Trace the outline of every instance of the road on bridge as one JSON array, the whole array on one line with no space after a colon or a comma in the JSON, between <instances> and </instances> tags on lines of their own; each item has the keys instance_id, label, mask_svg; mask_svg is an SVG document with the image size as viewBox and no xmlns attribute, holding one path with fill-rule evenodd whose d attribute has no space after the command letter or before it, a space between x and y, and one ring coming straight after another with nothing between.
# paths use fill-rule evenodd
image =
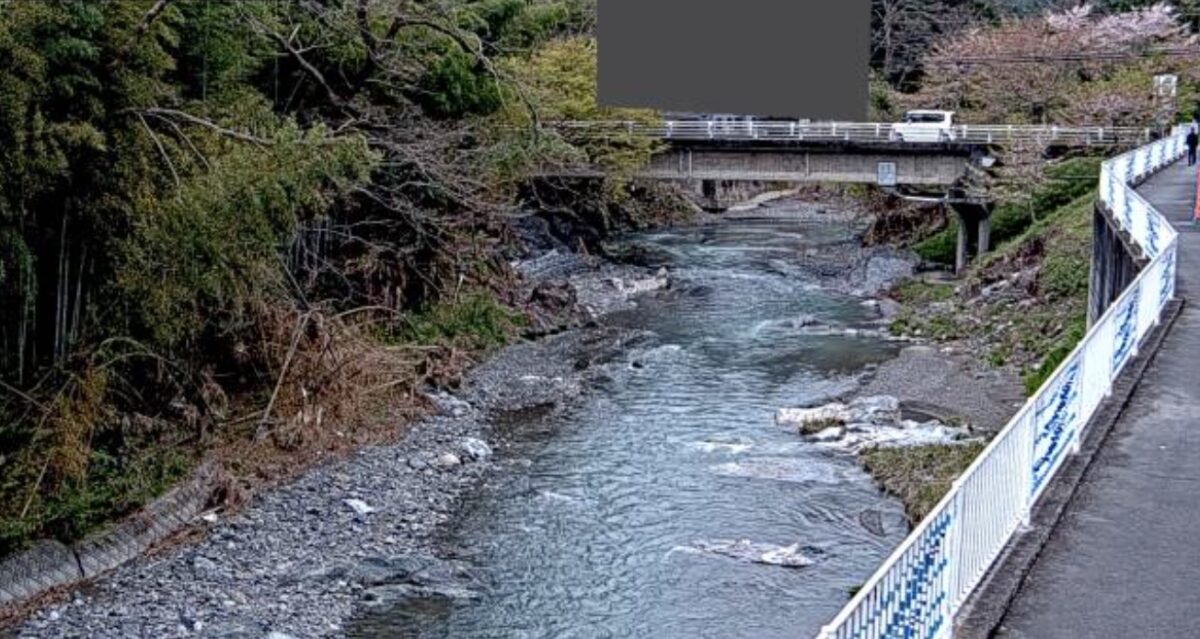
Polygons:
<instances>
[{"instance_id":1,"label":"road on bridge","mask_svg":"<svg viewBox=\"0 0 1200 639\"><path fill-rule=\"evenodd\" d=\"M560 121L543 123L546 128L568 135L591 137L633 136L658 139L672 143L749 142L778 145L819 142L892 143L920 146L930 142L905 142L896 135L893 123L811 122L769 120L728 123L698 120L654 122L608 121ZM994 145L1031 144L1062 147L1128 145L1147 143L1152 139L1153 129L1143 127L1067 125L996 125L960 124L952 126L944 132L943 143Z\"/></svg>"},{"instance_id":2,"label":"road on bridge","mask_svg":"<svg viewBox=\"0 0 1200 639\"><path fill-rule=\"evenodd\" d=\"M1200 228L1190 223L1196 189L1195 169L1179 163L1155 176L1138 189L1155 208L1171 219L1179 232L1177 294L1188 302L1148 367L1129 404L1114 427L1016 597L995 636L1007 639L1059 639L1104 638L1135 639L1200 637L1200 465L1200 303Z\"/></svg>"}]
</instances>

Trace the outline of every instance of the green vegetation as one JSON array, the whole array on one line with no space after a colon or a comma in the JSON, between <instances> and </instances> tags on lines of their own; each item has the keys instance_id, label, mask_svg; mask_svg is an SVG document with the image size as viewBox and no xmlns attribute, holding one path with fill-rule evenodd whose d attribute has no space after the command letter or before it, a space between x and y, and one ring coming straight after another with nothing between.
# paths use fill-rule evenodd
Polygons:
<instances>
[{"instance_id":1,"label":"green vegetation","mask_svg":"<svg viewBox=\"0 0 1200 639\"><path fill-rule=\"evenodd\" d=\"M1085 330L1091 233L1091 219L1094 194L1090 192L1064 205L1041 213L1029 226L969 269L956 294L950 285L912 281L898 286L892 294L903 306L890 328L894 334L918 335L939 341L967 340L978 346L982 359L996 366L1013 365L1021 368L1025 386L1031 394L1076 345Z\"/></svg>"},{"instance_id":2,"label":"green vegetation","mask_svg":"<svg viewBox=\"0 0 1200 639\"><path fill-rule=\"evenodd\" d=\"M522 317L496 301L494 297L486 292L473 291L454 299L442 300L427 309L412 316L407 326L401 328L398 337L400 343L412 343L426 345L453 343L480 350L501 346L508 341L513 329L522 323Z\"/></svg>"},{"instance_id":3,"label":"green vegetation","mask_svg":"<svg viewBox=\"0 0 1200 639\"><path fill-rule=\"evenodd\" d=\"M1079 123L1149 127L1187 120L1193 115L1200 76L1194 63L1138 55L1086 64L1018 65L963 65L956 62L973 56L1001 58L1025 55L1032 47L1048 57L1085 55L1112 47L1133 52L1149 47L1179 46L1195 37L1194 2L1162 3L1150 0L1090 3L1042 15L1045 3L994 1L932 4L918 17L876 0L871 109L885 115L911 108L950 108L960 122L1030 124ZM998 164L984 173L971 175L969 188L987 192L997 203L991 218L995 251L972 264L956 286L915 281L899 284L891 294L903 306L890 327L896 333L957 342L994 366L1012 366L1020 371L1027 394L1035 392L1085 334L1092 214L1101 157L1060 157L1040 143L997 149ZM920 521L979 452L983 445L872 449L863 455L864 464L885 490L903 499L911 522ZM958 229L953 214L937 227L920 224L922 216L900 206L874 225L931 262L953 265ZM1161 73L1178 75L1178 93L1172 101L1156 97L1153 78ZM968 16L962 29L943 26L952 10Z\"/></svg>"},{"instance_id":4,"label":"green vegetation","mask_svg":"<svg viewBox=\"0 0 1200 639\"><path fill-rule=\"evenodd\" d=\"M998 246L1018 237L1043 216L1095 189L1099 174L1099 166L1104 158L1092 157L1072 158L1046 168L1040 184L1028 194L1010 194L998 203L992 213L992 239ZM925 259L946 264L954 264L957 224L952 215L947 228L915 245L914 250Z\"/></svg>"},{"instance_id":5,"label":"green vegetation","mask_svg":"<svg viewBox=\"0 0 1200 639\"><path fill-rule=\"evenodd\" d=\"M899 498L905 506L906 514L910 522L914 524L924 518L949 490L952 484L982 451L985 445L981 443L965 443L961 444L946 444L911 447L877 447L864 451L861 456L864 466L884 491Z\"/></svg>"},{"instance_id":6,"label":"green vegetation","mask_svg":"<svg viewBox=\"0 0 1200 639\"><path fill-rule=\"evenodd\" d=\"M317 408L352 439L371 424L357 409L369 395L391 390L394 405L412 401L410 389L427 379L451 379L476 353L503 343L520 324L519 312L507 307L512 280L496 251L499 229L530 169L544 163L597 162L618 172L633 169L653 148L635 139L566 139L534 129L539 119L646 118L650 113L601 110L594 101L593 0L453 0L441 3L112 0L106 3L48 0L0 4L0 220L0 556L39 534L71 540L161 493L213 448L234 455L237 468L265 477L328 453L336 439L302 417Z\"/></svg>"}]
</instances>

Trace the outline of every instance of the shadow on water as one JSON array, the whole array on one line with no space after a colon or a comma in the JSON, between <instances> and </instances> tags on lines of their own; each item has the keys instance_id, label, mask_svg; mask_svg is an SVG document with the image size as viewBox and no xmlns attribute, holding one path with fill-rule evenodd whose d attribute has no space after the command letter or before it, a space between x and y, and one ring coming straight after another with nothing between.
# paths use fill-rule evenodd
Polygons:
<instances>
[{"instance_id":1,"label":"shadow on water","mask_svg":"<svg viewBox=\"0 0 1200 639\"><path fill-rule=\"evenodd\" d=\"M832 293L780 266L813 248L846 242L848 231L828 224L744 220L718 226L648 233L626 238L625 244L671 270L676 283L671 292L648 298L610 321L651 335L603 365L610 380L572 411L508 416L502 429L513 441L502 463L509 465L473 497L446 538L478 576L473 599L416 598L359 618L350 634L357 637L801 637L814 634L906 533L899 504L879 493L853 459L823 453L772 421L776 409L820 400L853 390L855 372L895 355L893 344L852 330L865 327L875 318L860 300Z\"/></svg>"}]
</instances>

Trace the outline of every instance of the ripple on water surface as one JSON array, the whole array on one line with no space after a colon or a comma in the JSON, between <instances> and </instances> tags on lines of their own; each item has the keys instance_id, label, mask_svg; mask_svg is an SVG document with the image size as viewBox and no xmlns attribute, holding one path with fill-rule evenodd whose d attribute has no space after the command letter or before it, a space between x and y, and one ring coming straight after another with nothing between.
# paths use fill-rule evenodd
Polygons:
<instances>
[{"instance_id":1,"label":"ripple on water surface","mask_svg":"<svg viewBox=\"0 0 1200 639\"><path fill-rule=\"evenodd\" d=\"M853 460L819 451L772 422L776 409L846 391L850 373L893 354L893 346L873 337L805 332L812 322L854 328L873 318L857 300L830 293L777 267L816 245L844 241L846 232L826 224L812 226L776 220L653 233L627 239L674 273L676 293L649 299L614 320L656 336L609 365L618 381L569 414L528 417L549 422L528 430L548 435L516 441L510 454L528 461L475 495L448 539L478 569L482 592L475 600L416 602L360 618L352 634L363 637L801 637L814 634L905 534L899 504L880 495Z\"/></svg>"}]
</instances>

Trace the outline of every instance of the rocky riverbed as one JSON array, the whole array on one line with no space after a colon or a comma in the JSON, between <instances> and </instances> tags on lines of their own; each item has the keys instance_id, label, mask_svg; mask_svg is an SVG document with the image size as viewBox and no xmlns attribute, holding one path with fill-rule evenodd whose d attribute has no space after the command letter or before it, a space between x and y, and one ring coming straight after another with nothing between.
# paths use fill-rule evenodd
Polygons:
<instances>
[{"instance_id":1,"label":"rocky riverbed","mask_svg":"<svg viewBox=\"0 0 1200 639\"><path fill-rule=\"evenodd\" d=\"M567 411L611 378L607 366L646 338L637 331L606 324L604 317L636 307L639 297L705 294L673 287L672 273L649 256L633 256L626 265L589 259L555 248L517 265L528 281L530 293L568 308L579 317L572 323L534 327L540 339L510 346L470 373L460 390L453 394L429 391L438 413L414 425L395 424L407 433L398 444L363 450L345 460L313 469L294 482L262 493L238 513L213 512L196 524L204 530L200 540L136 560L33 615L14 631L19 637L308 637L345 635L354 615L412 600L468 600L480 594L478 568L448 551L438 534L458 516L461 503L498 472L521 472L503 461L508 444L503 425L511 419ZM858 296L879 316L878 337L884 338L888 306L870 297L913 269L912 258L888 249L864 249L850 241L825 245L779 267ZM771 544L741 539L710 539L680 546L679 552L721 555L759 564L793 567L809 566L824 551L804 544ZM929 398L929 382L892 372L912 369L911 354L881 365L861 380L883 386L901 400L906 400L905 377L912 383L914 396ZM872 329L796 317L784 329L854 337ZM1004 412L996 404L978 414ZM956 384L959 377L946 375L943 383ZM981 403L996 399L983 393Z\"/></svg>"}]
</instances>

